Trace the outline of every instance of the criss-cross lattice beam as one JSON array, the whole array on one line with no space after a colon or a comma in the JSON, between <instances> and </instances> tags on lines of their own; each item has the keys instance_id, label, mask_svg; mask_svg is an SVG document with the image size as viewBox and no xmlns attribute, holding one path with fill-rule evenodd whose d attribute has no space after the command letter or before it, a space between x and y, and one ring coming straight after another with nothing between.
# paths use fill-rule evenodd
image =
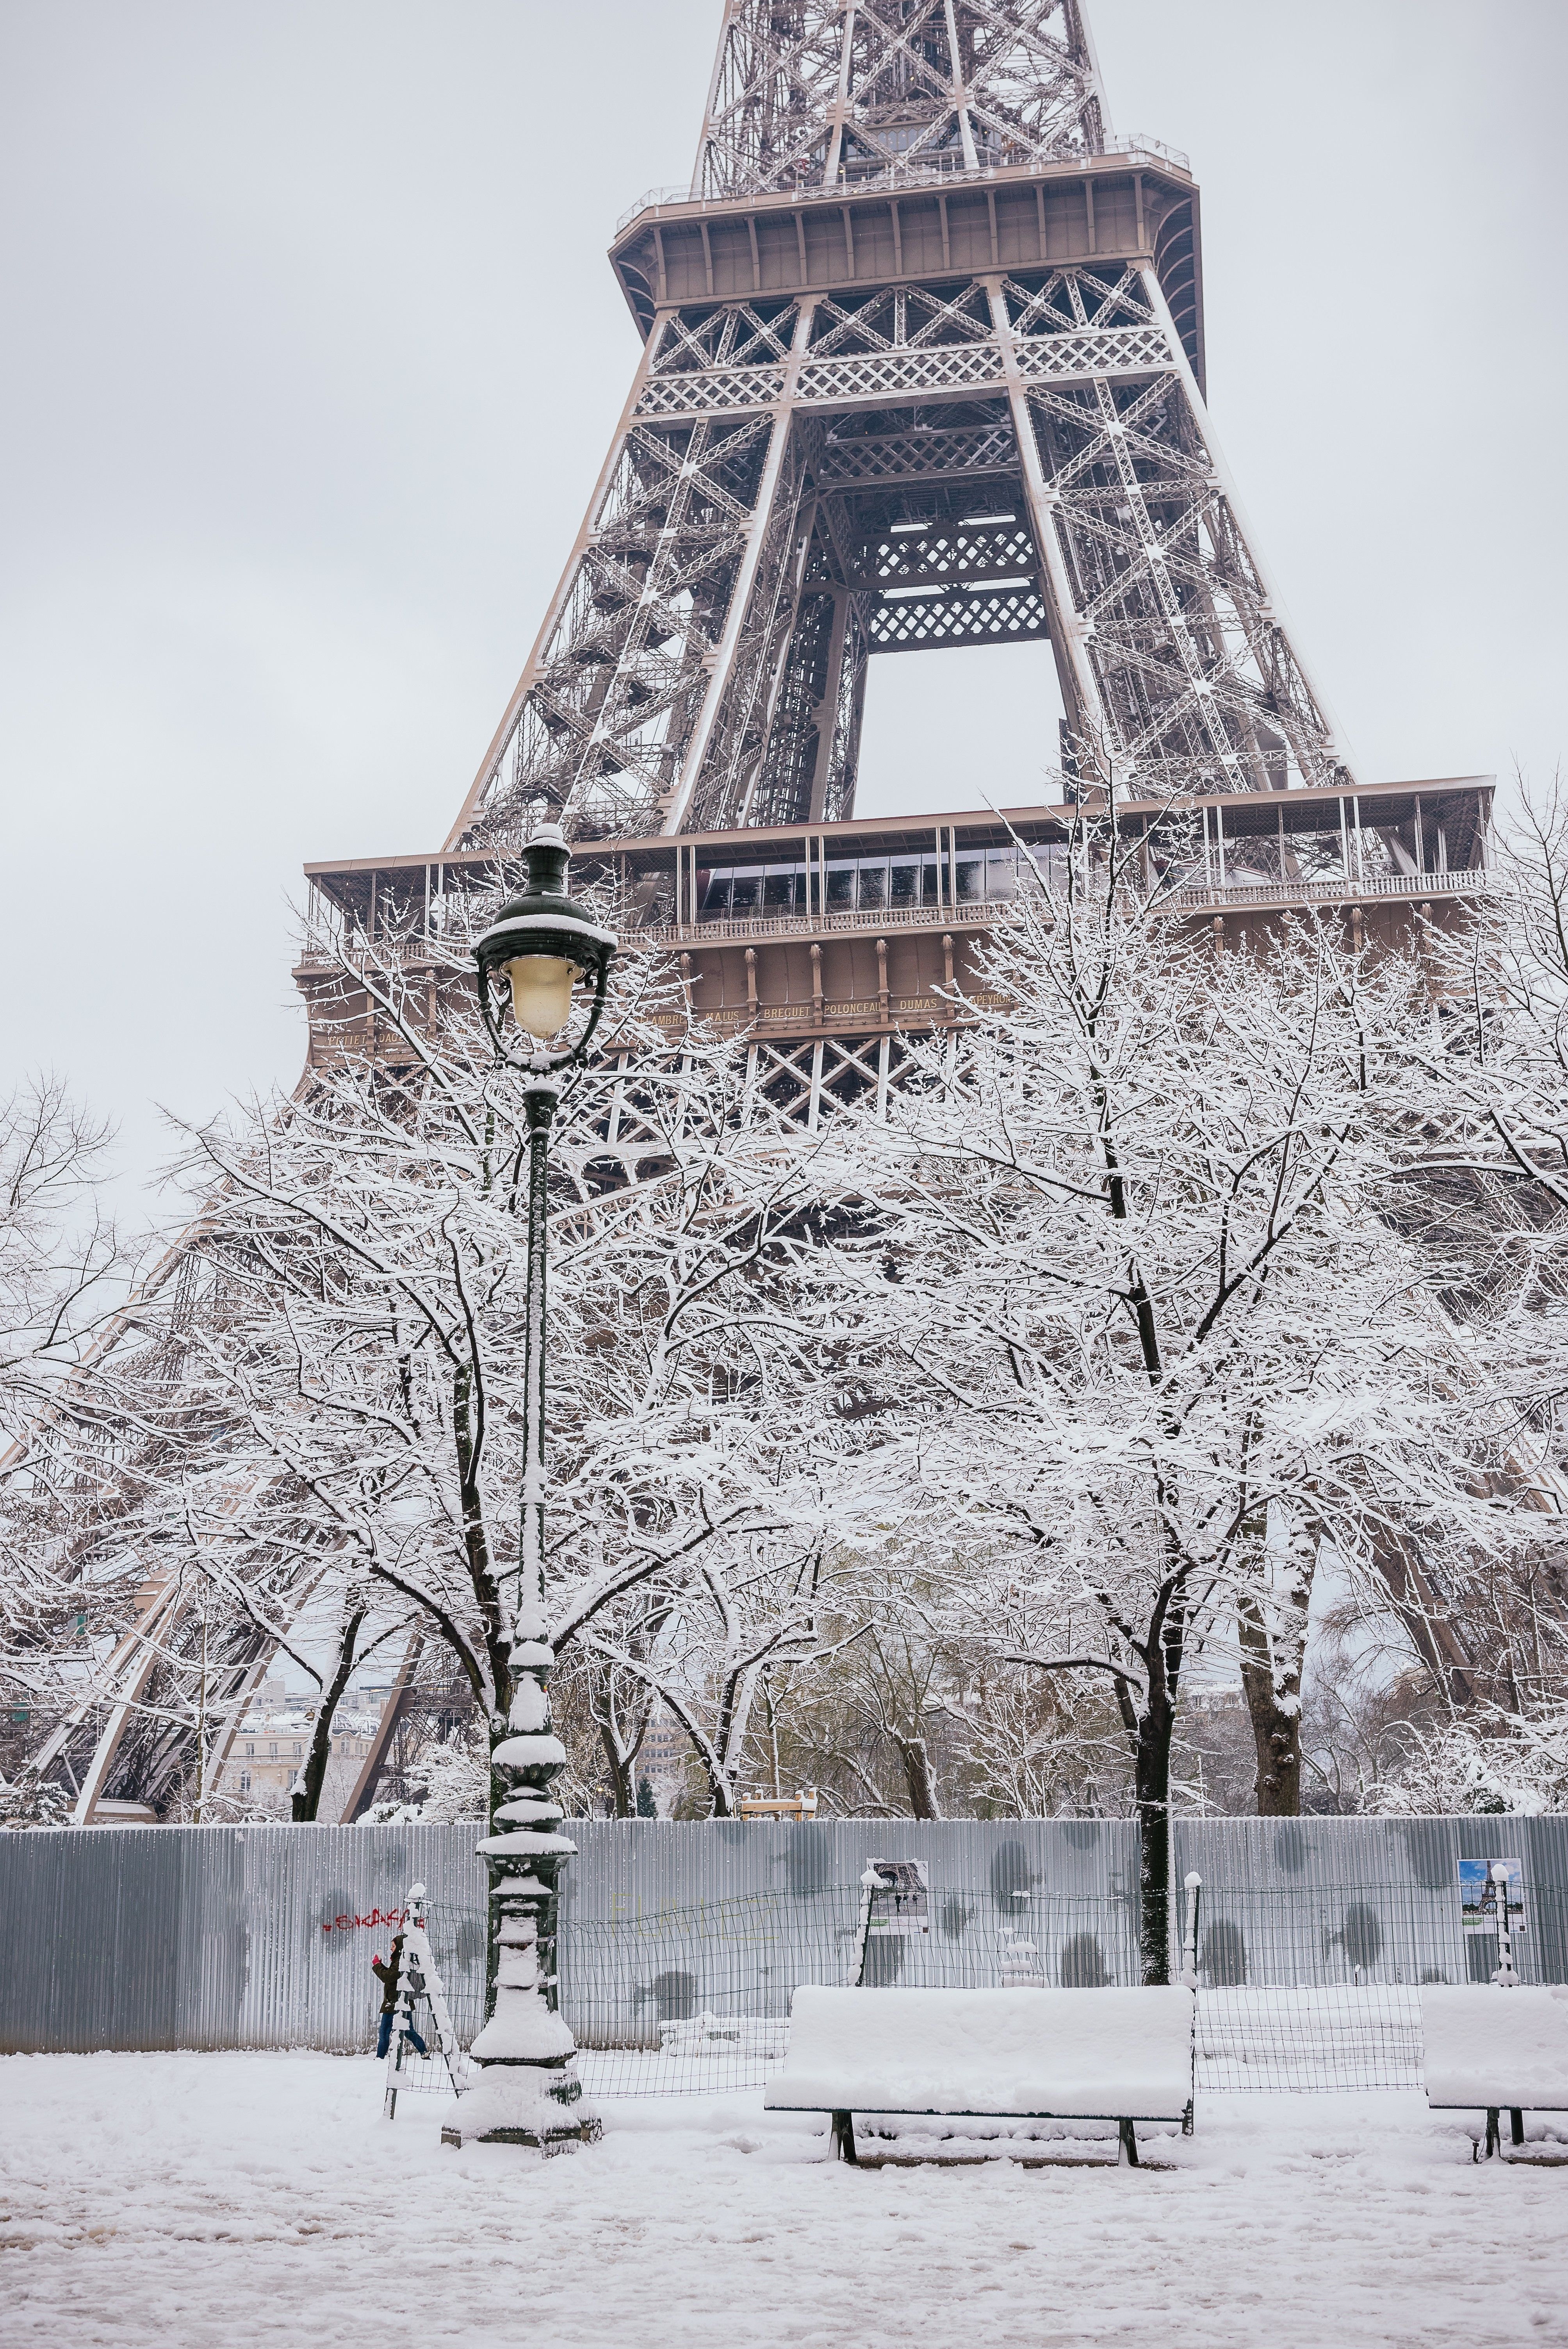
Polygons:
<instances>
[{"instance_id":1,"label":"criss-cross lattice beam","mask_svg":"<svg viewBox=\"0 0 1568 2349\"><path fill-rule=\"evenodd\" d=\"M1077 0L727 0L692 183L693 196L725 197L860 182L897 184L925 177L1051 161L1104 151L1103 104L1088 32Z\"/></svg>"},{"instance_id":2,"label":"criss-cross lattice beam","mask_svg":"<svg viewBox=\"0 0 1568 2349\"><path fill-rule=\"evenodd\" d=\"M1291 780L1323 788L1348 780L1344 752L1326 704L1286 632L1221 460L1195 380L1151 269L1128 270L1108 289L1092 272L1068 272L1038 292L1006 282L994 291L999 326L1016 355L1015 423L1037 470L1042 512L1050 518L1052 564L1063 600L1061 636L1074 669L1069 711L1084 738L1102 740L1124 767L1160 788L1265 790ZM1147 379L1091 369L1083 381L1047 383L1029 362L1029 343L1104 332L1107 317L1162 336L1165 365Z\"/></svg>"},{"instance_id":3,"label":"criss-cross lattice beam","mask_svg":"<svg viewBox=\"0 0 1568 2349\"><path fill-rule=\"evenodd\" d=\"M673 796L684 805L720 713L715 676L729 687L737 661L757 649L746 629L782 481L799 501L800 480L786 471L789 429L779 425L795 347L802 342L810 312L792 301L728 305L692 319L667 312L651 336L593 502L533 651L449 842L511 843L525 836L538 803L568 814L574 831L605 838L660 831ZM722 401L694 417L680 388L717 373L743 376L748 396L727 413Z\"/></svg>"},{"instance_id":4,"label":"criss-cross lattice beam","mask_svg":"<svg viewBox=\"0 0 1568 2349\"><path fill-rule=\"evenodd\" d=\"M1344 780L1346 756L1324 701L1288 636L1224 474L1192 373L1150 267L1116 263L973 278L940 292L896 285L797 301L730 303L662 317L557 605L453 842L518 838L540 800L596 837L813 820L850 810L866 652L1050 636L1070 732L1161 786L1254 790ZM941 529L901 544L892 495L939 479L935 512L954 515L1002 475L1019 508L1015 524Z\"/></svg>"}]
</instances>

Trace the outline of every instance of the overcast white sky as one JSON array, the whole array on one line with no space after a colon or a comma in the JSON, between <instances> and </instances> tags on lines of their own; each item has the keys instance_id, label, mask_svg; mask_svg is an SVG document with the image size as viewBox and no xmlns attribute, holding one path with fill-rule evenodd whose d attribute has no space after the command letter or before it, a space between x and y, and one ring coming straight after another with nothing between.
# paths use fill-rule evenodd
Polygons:
<instances>
[{"instance_id":1,"label":"overcast white sky","mask_svg":"<svg viewBox=\"0 0 1568 2349\"><path fill-rule=\"evenodd\" d=\"M425 1L8 0L0 19L0 302L6 326L0 717L11 978L3 1076L52 1065L119 1124L129 1185L167 1154L156 1104L201 1118L233 1093L294 1080L304 1036L290 982L290 899L304 859L433 847L453 818L532 638L622 402L637 345L603 254L618 214L645 189L688 171L719 12L717 0ZM1188 149L1202 187L1212 410L1267 558L1367 780L1552 764L1563 745L1564 313L1558 192L1568 28L1562 0L1089 0L1114 121ZM873 662L862 808L1021 801L1038 788L1038 647Z\"/></svg>"}]
</instances>

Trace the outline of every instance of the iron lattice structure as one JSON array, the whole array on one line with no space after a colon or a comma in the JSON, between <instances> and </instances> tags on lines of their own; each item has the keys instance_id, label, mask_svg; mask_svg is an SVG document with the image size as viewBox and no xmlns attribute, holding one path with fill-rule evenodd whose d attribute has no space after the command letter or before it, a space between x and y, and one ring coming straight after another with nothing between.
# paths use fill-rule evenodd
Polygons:
<instances>
[{"instance_id":1,"label":"iron lattice structure","mask_svg":"<svg viewBox=\"0 0 1568 2349\"><path fill-rule=\"evenodd\" d=\"M541 802L583 839L833 821L852 815L866 664L878 652L1047 638L1055 657L1069 771L1111 757L1134 788L1257 791L1350 779L1326 704L1288 633L1225 471L1204 407L1197 188L1172 150L1109 136L1084 13L1070 2L730 0L689 191L645 202L624 226L611 254L645 345L600 482L532 654L447 846L515 843Z\"/></svg>"},{"instance_id":2,"label":"iron lattice structure","mask_svg":"<svg viewBox=\"0 0 1568 2349\"><path fill-rule=\"evenodd\" d=\"M792 8L764 0L731 0L726 10L690 192L714 198L819 188L931 169L1043 163L1101 151L1104 141L1099 78L1087 23L1074 0L1023 0L1016 5L975 5L963 0L812 1Z\"/></svg>"},{"instance_id":3,"label":"iron lattice structure","mask_svg":"<svg viewBox=\"0 0 1568 2349\"><path fill-rule=\"evenodd\" d=\"M1059 853L1063 808L1010 809L1008 818L852 821L868 662L904 650L1047 642L1055 665L1069 798L1109 760L1141 824L1177 793L1195 810L1202 841L1181 900L1215 929L1281 906L1349 905L1350 929L1480 884L1488 779L1371 789L1357 784L1323 696L1289 634L1205 410L1199 191L1181 155L1110 129L1087 22L1078 0L727 0L693 175L677 191L644 198L618 227L610 256L644 348L586 516L521 677L444 847L433 856L312 871L313 906L332 920L328 951L301 954L315 1068L388 1050L372 1005L344 995L340 957L359 945L436 1000L439 962L544 810L565 820L585 873L619 880L651 949L678 955L689 1008L744 1042L750 1084L807 1137L843 1103L899 1083L906 1029L952 1024L970 937L1001 917L988 876L1021 840L1041 859ZM239 1622L214 1647L181 1588L152 1577L144 1612L37 1758L69 1779L83 1824L105 1799L164 1810L193 1761L191 1690L200 1674L221 1760L266 1668L271 1643ZM606 1151L639 1148L634 1071L606 1071ZM366 1801L421 1654L412 1640L377 1744L344 1810ZM271 1594L292 1620L313 1584Z\"/></svg>"}]
</instances>

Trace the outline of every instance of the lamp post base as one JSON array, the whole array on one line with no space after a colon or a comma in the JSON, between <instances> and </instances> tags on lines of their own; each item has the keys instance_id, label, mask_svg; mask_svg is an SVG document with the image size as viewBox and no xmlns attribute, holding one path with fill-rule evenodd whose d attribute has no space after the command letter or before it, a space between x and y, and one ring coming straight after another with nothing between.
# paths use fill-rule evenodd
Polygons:
<instances>
[{"instance_id":1,"label":"lamp post base","mask_svg":"<svg viewBox=\"0 0 1568 2349\"><path fill-rule=\"evenodd\" d=\"M466 2143L505 2143L537 2150L545 2158L575 2151L578 2145L597 2143L603 2134L603 2122L594 2115L579 2123L543 2135L521 2127L464 2128L460 2124L448 2123L441 2129L441 2144L459 2148Z\"/></svg>"}]
</instances>

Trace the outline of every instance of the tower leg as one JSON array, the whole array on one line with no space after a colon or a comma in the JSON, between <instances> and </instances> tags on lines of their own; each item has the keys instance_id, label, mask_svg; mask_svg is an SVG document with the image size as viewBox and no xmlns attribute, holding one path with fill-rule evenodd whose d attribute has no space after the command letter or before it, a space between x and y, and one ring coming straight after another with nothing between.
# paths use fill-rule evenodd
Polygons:
<instances>
[{"instance_id":1,"label":"tower leg","mask_svg":"<svg viewBox=\"0 0 1568 2349\"><path fill-rule=\"evenodd\" d=\"M683 760L680 776L665 813L663 828L667 834L682 831L702 800L722 800L725 778L710 779L703 774L711 751L736 753L748 714L725 706L738 697L754 700L763 680L738 675L738 655L749 620L752 626L754 661L765 658L771 627L758 628L753 608L766 553L772 552L782 579L782 551L777 544L776 509L796 428L792 396L800 361L808 346L816 305L807 299L798 311L780 398L774 410L769 445L758 493L747 527L743 554L731 593L727 619L705 698ZM702 808L704 821L727 822L728 812L717 804ZM726 720L725 740L714 742L722 712ZM799 462L793 485L798 500L801 483ZM699 798L699 781L707 784Z\"/></svg>"}]
</instances>

